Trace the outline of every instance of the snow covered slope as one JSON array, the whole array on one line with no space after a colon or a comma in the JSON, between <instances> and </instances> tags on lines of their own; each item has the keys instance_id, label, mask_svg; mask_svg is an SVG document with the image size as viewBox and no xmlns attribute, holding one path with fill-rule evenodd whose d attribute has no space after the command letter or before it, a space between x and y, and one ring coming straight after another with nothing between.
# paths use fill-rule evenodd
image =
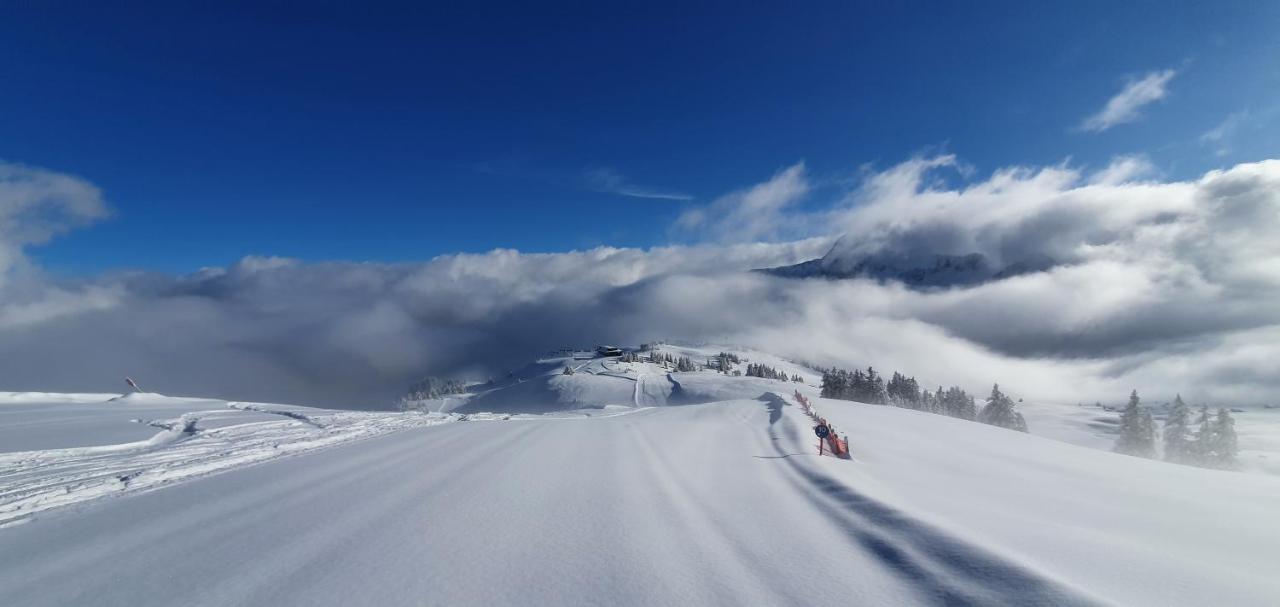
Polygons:
<instances>
[{"instance_id":1,"label":"snow covered slope","mask_svg":"<svg viewBox=\"0 0 1280 607\"><path fill-rule=\"evenodd\" d=\"M869 498L900 506L909 516L938 525L954 536L986 545L1013 560L1074 581L1121 605L1260 605L1280 602L1280 581L1263 573L1260 563L1273 562L1280 549L1280 477L1207 470L1120 455L951 418L895 408L819 399L815 407L842 431L851 432L853 454L865 479L855 485Z\"/></svg>"},{"instance_id":2,"label":"snow covered slope","mask_svg":"<svg viewBox=\"0 0 1280 607\"><path fill-rule=\"evenodd\" d=\"M21 523L42 512L110 496L135 493L258 462L399 430L443 423L452 418L441 414L409 414L323 410L303 407L170 397L147 393L108 398L104 400L69 398L61 402L49 397L33 402L12 398L0 406L0 520L0 527Z\"/></svg>"},{"instance_id":3,"label":"snow covered slope","mask_svg":"<svg viewBox=\"0 0 1280 607\"><path fill-rule=\"evenodd\" d=\"M566 604L677 605L725 604L986 605L992 604L1259 605L1280 603L1280 580L1270 573L1280 546L1280 478L1203 470L1126 457L982 425L894 408L818 399L819 411L852 437L853 461L816 456L808 418L786 398L796 383L687 373L701 394L757 393L752 397L686 406L586 410L570 416L430 416L389 413L387 419L434 419L432 423L117 499L40 512L26 524L0 529L0 605L111 604L129 605ZM285 417L303 435L321 435L322 429Z\"/></svg>"},{"instance_id":4,"label":"snow covered slope","mask_svg":"<svg viewBox=\"0 0 1280 607\"><path fill-rule=\"evenodd\" d=\"M767 365L790 376L798 375L805 380L801 386L780 387L775 381L749 377L728 378L713 372L676 372L648 363L627 363L614 359L565 357L544 359L515 372L477 395L436 401L429 409L462 412L544 413L572 409L590 409L605 406L657 406L694 404L736 399L753 399L772 389L786 393L797 387L816 397L822 372L805 365L755 350L715 345L661 344L660 351L675 357L687 357L701 365L721 351L733 352L743 360L735 367L741 371L748 362ZM1090 405L1018 402L1018 409L1028 421L1031 434L1110 452L1115 442L1119 412ZM1280 475L1280 409L1252 409L1234 412L1240 445L1239 470ZM577 370L573 376L561 375L566 366Z\"/></svg>"},{"instance_id":5,"label":"snow covered slope","mask_svg":"<svg viewBox=\"0 0 1280 607\"><path fill-rule=\"evenodd\" d=\"M1077 445L1108 451L1112 450L1116 440L1119 422L1119 411L1090 405L1039 403L1019 403L1018 409L1026 418L1032 433ZM1254 473L1280 475L1280 409L1251 408L1232 411L1240 449L1237 458L1239 471ZM1163 411L1156 409L1156 422L1163 423Z\"/></svg>"},{"instance_id":6,"label":"snow covered slope","mask_svg":"<svg viewBox=\"0 0 1280 607\"><path fill-rule=\"evenodd\" d=\"M540 360L521 369L468 399L459 399L448 410L463 412L497 411L511 413L536 413L585 408L597 408L609 405L635 405L636 377L615 368L613 359L558 357ZM574 375L562 374L566 366L574 370Z\"/></svg>"},{"instance_id":7,"label":"snow covered slope","mask_svg":"<svg viewBox=\"0 0 1280 607\"><path fill-rule=\"evenodd\" d=\"M616 358L586 358L559 357L540 360L513 373L509 377L466 398L455 398L445 410L459 412L540 413L615 405L630 406L662 406L670 404L687 404L725 399L692 391L681 393L677 375L670 370L648 362L623 362ZM681 355L690 354L701 361L706 357L701 350L665 346L663 351ZM574 371L570 376L563 373L566 367ZM698 373L703 376L715 376L709 373ZM751 396L759 395L758 389Z\"/></svg>"}]
</instances>

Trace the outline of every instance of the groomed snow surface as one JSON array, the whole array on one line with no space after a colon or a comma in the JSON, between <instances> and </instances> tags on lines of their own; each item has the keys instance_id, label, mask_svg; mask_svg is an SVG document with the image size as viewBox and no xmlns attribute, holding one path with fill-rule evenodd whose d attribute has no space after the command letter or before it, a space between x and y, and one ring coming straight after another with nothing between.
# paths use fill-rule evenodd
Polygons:
<instances>
[{"instance_id":1,"label":"groomed snow surface","mask_svg":"<svg viewBox=\"0 0 1280 607\"><path fill-rule=\"evenodd\" d=\"M1280 477L1175 466L915 411L816 398L815 386L702 372L666 374L651 364L596 361L565 377L559 360L493 389L536 397L535 402L463 399L453 413L368 413L137 395L108 402L105 395L8 395L0 399L0 552L0 605L350 605L354 604L887 605L1280 605L1280 579L1273 571L1280 548ZM810 423L790 396L798 387L851 442L851 461L818 456ZM755 360L818 380L804 367L758 356ZM496 414L477 413L483 402L493 403Z\"/></svg>"}]
</instances>

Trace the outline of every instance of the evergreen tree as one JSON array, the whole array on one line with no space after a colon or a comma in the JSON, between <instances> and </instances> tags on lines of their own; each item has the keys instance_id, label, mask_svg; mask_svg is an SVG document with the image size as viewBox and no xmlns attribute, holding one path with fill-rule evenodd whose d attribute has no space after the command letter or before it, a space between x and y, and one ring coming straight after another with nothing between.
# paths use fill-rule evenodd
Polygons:
<instances>
[{"instance_id":1,"label":"evergreen tree","mask_svg":"<svg viewBox=\"0 0 1280 607\"><path fill-rule=\"evenodd\" d=\"M1117 452L1135 456L1151 458L1155 458L1155 446L1154 425L1149 412L1140 406L1140 400L1135 389L1131 394L1129 401L1120 418L1120 433L1113 450Z\"/></svg>"},{"instance_id":2,"label":"evergreen tree","mask_svg":"<svg viewBox=\"0 0 1280 607\"><path fill-rule=\"evenodd\" d=\"M900 373L894 373L887 385L874 368L850 371L833 368L822 371L821 385L821 397L877 404L889 403L973 421L978 418L978 410L974 398L958 387L954 386L944 390L941 385L936 392L922 391L917 381ZM1025 421L1017 411L999 416L1008 427L1025 429ZM1013 409L1013 403L1010 399L1008 403L1001 401L993 412L1002 408ZM753 367L748 374L758 373Z\"/></svg>"},{"instance_id":3,"label":"evergreen tree","mask_svg":"<svg viewBox=\"0 0 1280 607\"><path fill-rule=\"evenodd\" d=\"M978 416L978 409L974 398L958 387L954 386L948 390L948 397L951 401L949 405L949 415L962 419L976 421Z\"/></svg>"},{"instance_id":4,"label":"evergreen tree","mask_svg":"<svg viewBox=\"0 0 1280 607\"><path fill-rule=\"evenodd\" d=\"M464 382L458 380L429 376L411 386L403 398L414 401L436 399L455 394L461 394L466 392L466 386Z\"/></svg>"},{"instance_id":5,"label":"evergreen tree","mask_svg":"<svg viewBox=\"0 0 1280 607\"><path fill-rule=\"evenodd\" d=\"M1143 407L1141 411L1139 429L1140 427L1140 434L1149 453L1149 457L1154 459L1156 456L1156 447L1158 440L1158 429L1149 408Z\"/></svg>"},{"instance_id":6,"label":"evergreen tree","mask_svg":"<svg viewBox=\"0 0 1280 607\"><path fill-rule=\"evenodd\" d=\"M846 398L850 400L863 400L868 392L868 385L866 377L861 370L855 370L849 376Z\"/></svg>"},{"instance_id":7,"label":"evergreen tree","mask_svg":"<svg viewBox=\"0 0 1280 607\"><path fill-rule=\"evenodd\" d=\"M1016 411L1013 400L999 391L998 384L994 384L991 395L978 416L978 421L991 425L1012 429L1024 432L1028 431L1025 420L1021 414Z\"/></svg>"},{"instance_id":8,"label":"evergreen tree","mask_svg":"<svg viewBox=\"0 0 1280 607\"><path fill-rule=\"evenodd\" d=\"M905 408L920 409L922 401L919 385L913 377L909 378L895 371L892 377L886 386L887 400L889 404Z\"/></svg>"},{"instance_id":9,"label":"evergreen tree","mask_svg":"<svg viewBox=\"0 0 1280 607\"><path fill-rule=\"evenodd\" d=\"M1189 408L1183 400L1178 394L1164 423L1164 460L1179 463L1192 463L1194 459L1191 429L1191 413Z\"/></svg>"},{"instance_id":10,"label":"evergreen tree","mask_svg":"<svg viewBox=\"0 0 1280 607\"><path fill-rule=\"evenodd\" d=\"M866 377L865 397L862 402L874 404L888 404L888 395L883 377L877 374L872 367L868 367Z\"/></svg>"},{"instance_id":11,"label":"evergreen tree","mask_svg":"<svg viewBox=\"0 0 1280 607\"><path fill-rule=\"evenodd\" d=\"M456 394L462 394L467 392L467 385L459 380L435 377L427 377L412 385L407 391L397 402L397 407L401 410L414 410L425 409L429 407L428 401L440 399Z\"/></svg>"},{"instance_id":12,"label":"evergreen tree","mask_svg":"<svg viewBox=\"0 0 1280 607\"><path fill-rule=\"evenodd\" d=\"M1235 467L1238 450L1237 436L1234 427L1234 421L1229 412L1226 408L1219 408L1213 427L1213 442L1212 457L1208 462L1214 467L1228 469Z\"/></svg>"},{"instance_id":13,"label":"evergreen tree","mask_svg":"<svg viewBox=\"0 0 1280 607\"><path fill-rule=\"evenodd\" d=\"M724 352L720 352L715 359L717 368L724 374L729 374L733 368L733 365L741 362L740 358L735 354ZM708 366L711 366L709 362Z\"/></svg>"},{"instance_id":14,"label":"evergreen tree","mask_svg":"<svg viewBox=\"0 0 1280 607\"><path fill-rule=\"evenodd\" d=\"M824 370L820 382L820 396L824 398L839 398L836 386L836 373L833 368L832 370Z\"/></svg>"},{"instance_id":15,"label":"evergreen tree","mask_svg":"<svg viewBox=\"0 0 1280 607\"><path fill-rule=\"evenodd\" d=\"M940 385L935 397L934 412L971 421L977 420L977 409L973 398L962 389L956 386L944 390Z\"/></svg>"},{"instance_id":16,"label":"evergreen tree","mask_svg":"<svg viewBox=\"0 0 1280 607\"><path fill-rule=\"evenodd\" d=\"M787 378L785 374L773 368L763 364L749 363L747 366L746 375L752 377L757 377L769 379L779 379L786 380Z\"/></svg>"},{"instance_id":17,"label":"evergreen tree","mask_svg":"<svg viewBox=\"0 0 1280 607\"><path fill-rule=\"evenodd\" d=\"M970 421L977 421L978 411L974 397L966 394L963 390L957 389L960 395L961 400L959 403L959 414L955 416ZM1022 420L1023 431L1026 431L1025 420Z\"/></svg>"},{"instance_id":18,"label":"evergreen tree","mask_svg":"<svg viewBox=\"0 0 1280 607\"><path fill-rule=\"evenodd\" d=\"M1197 420L1198 428L1191 451L1192 460L1196 465L1207 466L1214 457L1215 432L1216 428L1212 422L1207 405L1202 404Z\"/></svg>"},{"instance_id":19,"label":"evergreen tree","mask_svg":"<svg viewBox=\"0 0 1280 607\"><path fill-rule=\"evenodd\" d=\"M905 377L895 371L886 385L886 391L889 403L896 406L905 407L907 404L901 393L904 387Z\"/></svg>"}]
</instances>

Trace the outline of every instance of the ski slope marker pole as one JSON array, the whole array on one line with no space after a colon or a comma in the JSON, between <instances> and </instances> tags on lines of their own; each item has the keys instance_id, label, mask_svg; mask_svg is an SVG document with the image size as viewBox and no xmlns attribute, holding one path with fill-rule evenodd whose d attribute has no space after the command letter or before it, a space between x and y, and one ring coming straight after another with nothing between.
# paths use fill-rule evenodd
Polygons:
<instances>
[{"instance_id":1,"label":"ski slope marker pole","mask_svg":"<svg viewBox=\"0 0 1280 607\"><path fill-rule=\"evenodd\" d=\"M823 443L830 433L829 427L825 423L823 419L824 423L820 423L816 426L814 428L815 435L818 437L819 455L823 455L824 453Z\"/></svg>"}]
</instances>

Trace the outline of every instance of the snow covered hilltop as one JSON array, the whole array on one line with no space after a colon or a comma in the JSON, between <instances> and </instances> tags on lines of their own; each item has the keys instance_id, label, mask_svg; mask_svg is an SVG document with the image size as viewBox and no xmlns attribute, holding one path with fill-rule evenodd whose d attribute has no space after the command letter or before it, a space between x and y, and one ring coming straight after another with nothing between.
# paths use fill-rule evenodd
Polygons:
<instances>
[{"instance_id":1,"label":"snow covered hilltop","mask_svg":"<svg viewBox=\"0 0 1280 607\"><path fill-rule=\"evenodd\" d=\"M183 605L613 604L625 605L806 604L828 600L867 605L1206 605L1260 605L1280 603L1280 583L1270 570L1280 547L1280 476L1182 466L1114 453L1116 411L1000 401L1024 418L1030 433L966 420L967 405L991 407L949 389L911 394L911 379L898 375L882 383L900 407L823 397L823 371L763 353L722 348L663 345L656 351L552 356L478 388L440 380L420 384L402 412L355 412L151 395L4 394L0 403L0 605L173 604L174 580L181 580ZM850 440L852 460L819 456L812 425L797 396ZM1249 414L1241 415L1242 451L1261 450L1250 432L1264 427ZM932 402L962 412L954 415L907 403ZM859 370L859 391L876 384Z\"/></svg>"}]
</instances>

